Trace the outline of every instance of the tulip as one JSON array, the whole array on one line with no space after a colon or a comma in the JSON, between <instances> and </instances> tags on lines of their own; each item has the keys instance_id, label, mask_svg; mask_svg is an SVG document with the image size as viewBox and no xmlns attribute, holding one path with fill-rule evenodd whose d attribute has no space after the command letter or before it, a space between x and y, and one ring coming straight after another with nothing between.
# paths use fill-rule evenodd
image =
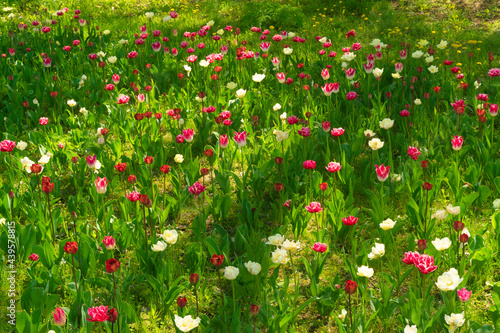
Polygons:
<instances>
[{"instance_id":1,"label":"tulip","mask_svg":"<svg viewBox=\"0 0 500 333\"><path fill-rule=\"evenodd\" d=\"M180 308L184 308L187 304L187 297L179 297L177 300L177 304Z\"/></svg>"},{"instance_id":2,"label":"tulip","mask_svg":"<svg viewBox=\"0 0 500 333\"><path fill-rule=\"evenodd\" d=\"M327 249L327 245L323 243L317 242L310 248L314 249L312 250L319 253L324 253Z\"/></svg>"},{"instance_id":3,"label":"tulip","mask_svg":"<svg viewBox=\"0 0 500 333\"><path fill-rule=\"evenodd\" d=\"M15 148L16 144L14 141L7 140L3 140L5 141L0 142L0 151L3 152L10 152Z\"/></svg>"},{"instance_id":4,"label":"tulip","mask_svg":"<svg viewBox=\"0 0 500 333\"><path fill-rule=\"evenodd\" d=\"M57 326L64 326L66 323L66 316L63 309L59 307L57 307L53 315L54 317L54 324Z\"/></svg>"},{"instance_id":5,"label":"tulip","mask_svg":"<svg viewBox=\"0 0 500 333\"><path fill-rule=\"evenodd\" d=\"M384 182L388 178L390 169L390 166L385 167L383 163L382 165L378 166L379 165L375 165L376 167L376 171L379 181Z\"/></svg>"},{"instance_id":6,"label":"tulip","mask_svg":"<svg viewBox=\"0 0 500 333\"><path fill-rule=\"evenodd\" d=\"M69 254L75 254L77 252L78 248L77 243L75 242L67 242L64 247L64 252L68 253Z\"/></svg>"},{"instance_id":7,"label":"tulip","mask_svg":"<svg viewBox=\"0 0 500 333\"><path fill-rule=\"evenodd\" d=\"M303 165L304 169L315 169L316 166L316 162L312 160L307 160L303 162Z\"/></svg>"},{"instance_id":8,"label":"tulip","mask_svg":"<svg viewBox=\"0 0 500 333\"><path fill-rule=\"evenodd\" d=\"M463 140L462 136L459 136L455 135L451 141L453 150L455 150L457 151L461 149L463 144Z\"/></svg>"},{"instance_id":9,"label":"tulip","mask_svg":"<svg viewBox=\"0 0 500 333\"><path fill-rule=\"evenodd\" d=\"M221 148L226 148L228 145L229 141L227 135L221 135L219 138L219 144Z\"/></svg>"},{"instance_id":10,"label":"tulip","mask_svg":"<svg viewBox=\"0 0 500 333\"><path fill-rule=\"evenodd\" d=\"M472 292L473 291L467 291L467 289L465 288L461 288L463 289L457 290L457 292L458 296L461 302L466 302L470 299Z\"/></svg>"},{"instance_id":11,"label":"tulip","mask_svg":"<svg viewBox=\"0 0 500 333\"><path fill-rule=\"evenodd\" d=\"M305 206L306 210L311 213L317 213L322 211L324 209L320 206L322 205L318 202L312 202L307 206Z\"/></svg>"},{"instance_id":12,"label":"tulip","mask_svg":"<svg viewBox=\"0 0 500 333\"><path fill-rule=\"evenodd\" d=\"M334 162L330 162L326 168L330 173L333 173L338 171L342 168L341 167L340 163Z\"/></svg>"},{"instance_id":13,"label":"tulip","mask_svg":"<svg viewBox=\"0 0 500 333\"><path fill-rule=\"evenodd\" d=\"M112 236L105 236L103 243L104 243L107 250L111 250L115 249L116 245L116 241L115 240Z\"/></svg>"},{"instance_id":14,"label":"tulip","mask_svg":"<svg viewBox=\"0 0 500 333\"><path fill-rule=\"evenodd\" d=\"M343 224L347 226L351 226L355 225L358 221L358 218L353 216L347 216L346 218L342 218L342 220Z\"/></svg>"},{"instance_id":15,"label":"tulip","mask_svg":"<svg viewBox=\"0 0 500 333\"><path fill-rule=\"evenodd\" d=\"M246 144L247 135L246 131L242 131L244 132L236 132L234 138L235 142L237 143L240 148L244 147Z\"/></svg>"},{"instance_id":16,"label":"tulip","mask_svg":"<svg viewBox=\"0 0 500 333\"><path fill-rule=\"evenodd\" d=\"M113 258L106 260L105 264L106 270L108 273L112 273L116 272L119 268L121 264L119 261Z\"/></svg>"},{"instance_id":17,"label":"tulip","mask_svg":"<svg viewBox=\"0 0 500 333\"><path fill-rule=\"evenodd\" d=\"M183 136L187 142L192 142L194 135L194 130L192 129L187 129L183 130Z\"/></svg>"},{"instance_id":18,"label":"tulip","mask_svg":"<svg viewBox=\"0 0 500 333\"><path fill-rule=\"evenodd\" d=\"M92 307L88 309L88 314L91 318L86 318L88 321L93 322L104 322L108 320L108 306L104 306L103 305L96 307Z\"/></svg>"},{"instance_id":19,"label":"tulip","mask_svg":"<svg viewBox=\"0 0 500 333\"><path fill-rule=\"evenodd\" d=\"M279 83L284 83L286 79L285 76L285 74L281 72L277 74L277 78Z\"/></svg>"},{"instance_id":20,"label":"tulip","mask_svg":"<svg viewBox=\"0 0 500 333\"><path fill-rule=\"evenodd\" d=\"M193 197L196 199L200 194L204 192L206 187L198 182L197 182L193 184L193 186L188 187L190 193L196 196Z\"/></svg>"},{"instance_id":21,"label":"tulip","mask_svg":"<svg viewBox=\"0 0 500 333\"><path fill-rule=\"evenodd\" d=\"M356 282L351 280L347 280L346 284L345 285L345 292L348 294L354 294L356 292L357 288L357 284Z\"/></svg>"},{"instance_id":22,"label":"tulip","mask_svg":"<svg viewBox=\"0 0 500 333\"><path fill-rule=\"evenodd\" d=\"M417 269L423 274L428 274L436 270L438 267L434 265L434 258L431 256L423 254L424 255L418 255L420 256L414 258L414 264Z\"/></svg>"},{"instance_id":23,"label":"tulip","mask_svg":"<svg viewBox=\"0 0 500 333\"><path fill-rule=\"evenodd\" d=\"M97 179L95 182L97 193L102 194L106 193L107 188L107 184L110 182L106 180L106 177L103 178L97 177Z\"/></svg>"},{"instance_id":24,"label":"tulip","mask_svg":"<svg viewBox=\"0 0 500 333\"><path fill-rule=\"evenodd\" d=\"M211 263L217 266L221 266L223 264L224 260L224 255L221 254L221 255L214 254L210 259Z\"/></svg>"},{"instance_id":25,"label":"tulip","mask_svg":"<svg viewBox=\"0 0 500 333\"><path fill-rule=\"evenodd\" d=\"M341 128L333 128L331 131L331 135L335 137L338 137L342 136L345 132L345 130L344 129L340 127Z\"/></svg>"}]
</instances>

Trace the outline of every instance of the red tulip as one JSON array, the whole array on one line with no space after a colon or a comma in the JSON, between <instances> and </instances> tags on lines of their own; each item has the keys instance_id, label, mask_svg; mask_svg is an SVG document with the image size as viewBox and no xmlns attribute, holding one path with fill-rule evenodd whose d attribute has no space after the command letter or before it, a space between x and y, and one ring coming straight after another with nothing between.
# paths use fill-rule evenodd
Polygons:
<instances>
[{"instance_id":1,"label":"red tulip","mask_svg":"<svg viewBox=\"0 0 500 333\"><path fill-rule=\"evenodd\" d=\"M113 258L105 261L106 270L108 273L112 273L116 272L119 268L121 264L119 261Z\"/></svg>"}]
</instances>

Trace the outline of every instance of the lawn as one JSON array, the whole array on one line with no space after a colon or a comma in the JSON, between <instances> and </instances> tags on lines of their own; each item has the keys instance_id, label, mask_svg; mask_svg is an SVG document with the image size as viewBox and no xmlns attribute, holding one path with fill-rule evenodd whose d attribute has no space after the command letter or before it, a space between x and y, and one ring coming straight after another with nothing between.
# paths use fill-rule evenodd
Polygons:
<instances>
[{"instance_id":1,"label":"lawn","mask_svg":"<svg viewBox=\"0 0 500 333\"><path fill-rule=\"evenodd\" d=\"M497 117L500 94L500 9L494 1L289 1L30 1L0 1L1 95L3 121L0 125L0 221L2 332L418 332L498 332L500 328L500 158L500 131Z\"/></svg>"}]
</instances>

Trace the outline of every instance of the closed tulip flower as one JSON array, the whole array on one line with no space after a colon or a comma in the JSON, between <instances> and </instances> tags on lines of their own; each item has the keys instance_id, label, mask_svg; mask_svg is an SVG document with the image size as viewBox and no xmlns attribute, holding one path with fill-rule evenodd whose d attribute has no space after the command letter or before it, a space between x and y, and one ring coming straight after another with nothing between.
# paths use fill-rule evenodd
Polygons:
<instances>
[{"instance_id":1,"label":"closed tulip flower","mask_svg":"<svg viewBox=\"0 0 500 333\"><path fill-rule=\"evenodd\" d=\"M103 178L97 177L97 179L95 182L96 189L97 193L102 194L106 193L107 189L107 184L110 182L106 180L106 177Z\"/></svg>"},{"instance_id":2,"label":"closed tulip flower","mask_svg":"<svg viewBox=\"0 0 500 333\"><path fill-rule=\"evenodd\" d=\"M385 167L383 164L379 166L378 165L374 165L376 166L376 171L379 181L384 182L388 178L390 170L390 166Z\"/></svg>"},{"instance_id":3,"label":"closed tulip flower","mask_svg":"<svg viewBox=\"0 0 500 333\"><path fill-rule=\"evenodd\" d=\"M116 272L119 268L121 264L119 261L113 258L112 259L106 260L105 264L106 270L108 273L112 273Z\"/></svg>"}]
</instances>

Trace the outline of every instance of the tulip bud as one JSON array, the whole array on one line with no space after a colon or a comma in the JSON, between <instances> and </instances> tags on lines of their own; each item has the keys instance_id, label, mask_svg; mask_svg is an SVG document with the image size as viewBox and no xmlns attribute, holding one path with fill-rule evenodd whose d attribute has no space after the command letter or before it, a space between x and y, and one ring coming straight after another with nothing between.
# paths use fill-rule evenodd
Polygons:
<instances>
[{"instance_id":1,"label":"tulip bud","mask_svg":"<svg viewBox=\"0 0 500 333\"><path fill-rule=\"evenodd\" d=\"M279 157L277 157L275 158L275 162L277 165L281 165L283 162L283 158Z\"/></svg>"},{"instance_id":2,"label":"tulip bud","mask_svg":"<svg viewBox=\"0 0 500 333\"><path fill-rule=\"evenodd\" d=\"M349 280L348 280L345 285L345 292L348 294L354 294L356 292L357 288L357 283L355 281Z\"/></svg>"},{"instance_id":3,"label":"tulip bud","mask_svg":"<svg viewBox=\"0 0 500 333\"><path fill-rule=\"evenodd\" d=\"M459 221L455 221L453 225L454 230L458 232L462 231L464 229L465 225L463 222Z\"/></svg>"},{"instance_id":4,"label":"tulip bud","mask_svg":"<svg viewBox=\"0 0 500 333\"><path fill-rule=\"evenodd\" d=\"M177 305L182 308L186 306L187 304L187 298L185 297L179 297L177 300Z\"/></svg>"},{"instance_id":5,"label":"tulip bud","mask_svg":"<svg viewBox=\"0 0 500 333\"><path fill-rule=\"evenodd\" d=\"M424 184L422 186L423 189L428 191L432 189L433 185L427 182L424 182Z\"/></svg>"},{"instance_id":6,"label":"tulip bud","mask_svg":"<svg viewBox=\"0 0 500 333\"><path fill-rule=\"evenodd\" d=\"M213 156L214 153L212 149L207 149L204 153L205 156L209 158Z\"/></svg>"},{"instance_id":7,"label":"tulip bud","mask_svg":"<svg viewBox=\"0 0 500 333\"><path fill-rule=\"evenodd\" d=\"M419 239L417 245L418 249L422 251L426 249L427 248L427 244L425 240L423 239Z\"/></svg>"},{"instance_id":8,"label":"tulip bud","mask_svg":"<svg viewBox=\"0 0 500 333\"><path fill-rule=\"evenodd\" d=\"M78 163L79 158L77 157L79 156L73 156L71 159L74 164Z\"/></svg>"},{"instance_id":9,"label":"tulip bud","mask_svg":"<svg viewBox=\"0 0 500 333\"><path fill-rule=\"evenodd\" d=\"M464 233L460 235L459 239L461 243L467 243L469 238L470 237L466 234Z\"/></svg>"},{"instance_id":10,"label":"tulip bud","mask_svg":"<svg viewBox=\"0 0 500 333\"><path fill-rule=\"evenodd\" d=\"M328 185L325 181L324 183L320 183L319 186L319 187L321 191L326 191L328 187Z\"/></svg>"},{"instance_id":11,"label":"tulip bud","mask_svg":"<svg viewBox=\"0 0 500 333\"><path fill-rule=\"evenodd\" d=\"M114 308L112 308L108 310L108 321L113 322L113 323L117 321L118 315L117 310Z\"/></svg>"},{"instance_id":12,"label":"tulip bud","mask_svg":"<svg viewBox=\"0 0 500 333\"><path fill-rule=\"evenodd\" d=\"M196 285L199 281L199 275L195 273L192 273L189 278L189 282L194 285Z\"/></svg>"},{"instance_id":13,"label":"tulip bud","mask_svg":"<svg viewBox=\"0 0 500 333\"><path fill-rule=\"evenodd\" d=\"M258 314L260 310L259 306L255 305L251 305L250 308L250 314L255 316L256 315Z\"/></svg>"},{"instance_id":14,"label":"tulip bud","mask_svg":"<svg viewBox=\"0 0 500 333\"><path fill-rule=\"evenodd\" d=\"M282 191L284 189L284 185L281 183L275 183L275 190L278 192Z\"/></svg>"},{"instance_id":15,"label":"tulip bud","mask_svg":"<svg viewBox=\"0 0 500 333\"><path fill-rule=\"evenodd\" d=\"M76 212L73 211L71 214L71 216L72 220L76 220L77 219L77 215Z\"/></svg>"},{"instance_id":16,"label":"tulip bud","mask_svg":"<svg viewBox=\"0 0 500 333\"><path fill-rule=\"evenodd\" d=\"M8 195L11 200L13 200L15 197L15 195L13 191L11 191L13 190L9 191Z\"/></svg>"},{"instance_id":17,"label":"tulip bud","mask_svg":"<svg viewBox=\"0 0 500 333\"><path fill-rule=\"evenodd\" d=\"M137 180L136 176L134 175L130 175L128 178L128 182L131 184L135 184Z\"/></svg>"},{"instance_id":18,"label":"tulip bud","mask_svg":"<svg viewBox=\"0 0 500 333\"><path fill-rule=\"evenodd\" d=\"M423 170L424 169L428 168L429 164L430 163L426 160L424 160L421 162L421 166Z\"/></svg>"}]
</instances>

